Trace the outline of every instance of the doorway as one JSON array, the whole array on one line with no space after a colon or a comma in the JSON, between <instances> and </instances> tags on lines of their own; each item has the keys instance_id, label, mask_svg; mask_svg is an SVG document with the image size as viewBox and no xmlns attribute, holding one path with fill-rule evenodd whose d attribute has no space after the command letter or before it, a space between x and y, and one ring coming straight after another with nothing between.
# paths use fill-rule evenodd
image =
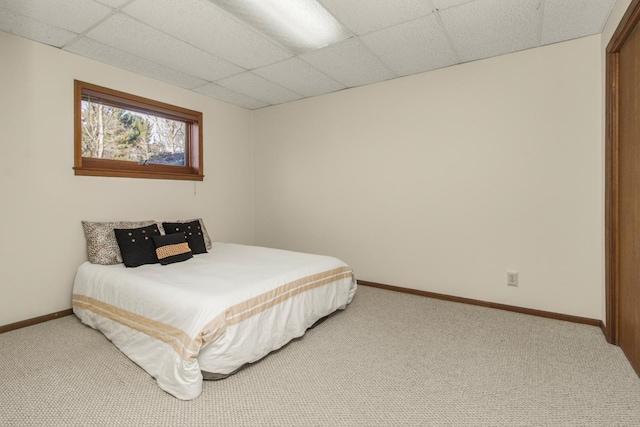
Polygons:
<instances>
[{"instance_id":1,"label":"doorway","mask_svg":"<svg viewBox=\"0 0 640 427\"><path fill-rule=\"evenodd\" d=\"M633 0L607 47L606 56L606 175L605 216L606 236L605 240L606 266L606 325L605 334L609 342L620 346L636 372L640 375L640 31L635 31L640 22L640 0Z\"/></svg>"}]
</instances>

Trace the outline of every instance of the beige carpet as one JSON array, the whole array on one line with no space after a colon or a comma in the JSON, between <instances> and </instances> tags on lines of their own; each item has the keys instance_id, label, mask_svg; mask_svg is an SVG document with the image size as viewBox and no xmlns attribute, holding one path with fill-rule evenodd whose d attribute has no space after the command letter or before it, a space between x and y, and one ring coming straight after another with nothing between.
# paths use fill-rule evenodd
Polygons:
<instances>
[{"instance_id":1,"label":"beige carpet","mask_svg":"<svg viewBox=\"0 0 640 427\"><path fill-rule=\"evenodd\" d=\"M640 426L640 382L618 347L608 345L598 328L385 291L361 286L351 306L279 351L224 381L205 382L203 394L195 401L181 402L160 390L153 379L124 356L98 332L84 326L72 316L0 335L0 426L98 425L113 426L219 426L568 426Z\"/></svg>"}]
</instances>

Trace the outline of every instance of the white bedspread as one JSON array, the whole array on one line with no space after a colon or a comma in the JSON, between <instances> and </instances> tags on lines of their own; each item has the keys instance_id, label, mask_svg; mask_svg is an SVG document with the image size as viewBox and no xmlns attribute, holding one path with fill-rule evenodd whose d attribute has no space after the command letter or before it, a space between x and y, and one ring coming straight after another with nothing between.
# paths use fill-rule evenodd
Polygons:
<instances>
[{"instance_id":1,"label":"white bedspread","mask_svg":"<svg viewBox=\"0 0 640 427\"><path fill-rule=\"evenodd\" d=\"M215 243L209 253L197 255L188 261L164 266L158 264L127 268L122 264L109 266L84 263L79 267L74 284L73 297L74 313L86 324L101 331L130 358L154 377L161 388L178 398L186 400L196 398L202 391L202 371L219 374L231 373L243 365L255 361L304 333L317 320L339 309L344 309L352 299L356 289L356 281L350 268L340 260L330 257L235 244Z\"/></svg>"}]
</instances>

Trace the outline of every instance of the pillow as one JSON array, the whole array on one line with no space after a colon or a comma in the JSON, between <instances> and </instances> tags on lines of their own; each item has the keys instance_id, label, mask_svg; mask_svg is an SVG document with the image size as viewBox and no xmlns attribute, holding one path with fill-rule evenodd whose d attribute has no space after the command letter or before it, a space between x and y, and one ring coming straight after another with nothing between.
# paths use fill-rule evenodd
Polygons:
<instances>
[{"instance_id":1,"label":"pillow","mask_svg":"<svg viewBox=\"0 0 640 427\"><path fill-rule=\"evenodd\" d=\"M110 265L122 263L123 262L113 229L117 228L122 229L129 229L152 225L155 223L152 219L146 221L127 221L105 222L96 222L82 221L82 224L87 244L87 251L89 263L97 264Z\"/></svg>"},{"instance_id":2,"label":"pillow","mask_svg":"<svg viewBox=\"0 0 640 427\"><path fill-rule=\"evenodd\" d=\"M206 249L209 250L212 248L212 242L203 221L200 217L197 219L183 220L179 220L171 221L171 223L189 223L195 221L199 221L205 244ZM157 222L161 227L161 234L169 234L164 231L160 221Z\"/></svg>"},{"instance_id":3,"label":"pillow","mask_svg":"<svg viewBox=\"0 0 640 427\"><path fill-rule=\"evenodd\" d=\"M125 265L127 267L137 267L141 265L158 263L158 259L155 252L155 245L152 238L155 235L160 235L157 225L153 224L145 227L130 229L114 229L114 233Z\"/></svg>"},{"instance_id":4,"label":"pillow","mask_svg":"<svg viewBox=\"0 0 640 427\"><path fill-rule=\"evenodd\" d=\"M160 264L165 265L177 262L185 261L193 257L192 251L189 247L185 233L174 233L170 234L152 236L155 246L156 256L160 263Z\"/></svg>"},{"instance_id":5,"label":"pillow","mask_svg":"<svg viewBox=\"0 0 640 427\"><path fill-rule=\"evenodd\" d=\"M162 225L166 234L183 233L186 235L188 244L193 254L197 254L206 253L207 251L203 235L202 228L198 220L193 220L195 221L182 223L178 222L171 223L163 222Z\"/></svg>"}]
</instances>

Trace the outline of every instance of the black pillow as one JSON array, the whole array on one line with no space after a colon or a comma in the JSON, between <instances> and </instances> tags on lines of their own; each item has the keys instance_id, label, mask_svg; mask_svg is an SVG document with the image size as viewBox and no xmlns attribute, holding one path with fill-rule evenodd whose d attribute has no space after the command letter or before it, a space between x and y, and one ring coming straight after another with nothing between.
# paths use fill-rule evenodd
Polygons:
<instances>
[{"instance_id":1,"label":"black pillow","mask_svg":"<svg viewBox=\"0 0 640 427\"><path fill-rule=\"evenodd\" d=\"M115 236L122 255L123 261L126 267L137 267L141 265L159 263L155 253L155 246L152 237L160 234L158 226L154 224L145 227L129 229L114 229Z\"/></svg>"},{"instance_id":2,"label":"black pillow","mask_svg":"<svg viewBox=\"0 0 640 427\"><path fill-rule=\"evenodd\" d=\"M188 244L185 233L175 233L171 234L153 236L153 240L155 245L156 256L160 263L160 264L165 265L177 262L185 261L193 257L192 252Z\"/></svg>"},{"instance_id":3,"label":"black pillow","mask_svg":"<svg viewBox=\"0 0 640 427\"><path fill-rule=\"evenodd\" d=\"M207 253L207 251L201 226L200 221L197 220L185 223L167 223L163 222L162 225L165 231L165 235L184 232L187 237L187 241L193 254Z\"/></svg>"}]
</instances>

